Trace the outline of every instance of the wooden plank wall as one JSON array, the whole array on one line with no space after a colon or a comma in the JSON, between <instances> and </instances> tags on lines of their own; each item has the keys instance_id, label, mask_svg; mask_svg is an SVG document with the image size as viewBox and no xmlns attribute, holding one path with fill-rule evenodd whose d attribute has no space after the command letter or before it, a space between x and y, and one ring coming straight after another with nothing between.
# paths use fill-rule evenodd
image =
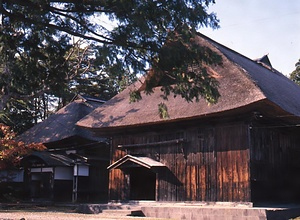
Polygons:
<instances>
[{"instance_id":1,"label":"wooden plank wall","mask_svg":"<svg viewBox=\"0 0 300 220\"><path fill-rule=\"evenodd\" d=\"M242 124L231 124L227 125L222 125L209 128L201 128L197 129L197 136L195 130L189 132L191 143L190 149L192 150L187 157L187 174L191 175L186 184L189 190L187 194L187 200L195 201L250 201L250 189L249 160L248 127Z\"/></svg>"},{"instance_id":2,"label":"wooden plank wall","mask_svg":"<svg viewBox=\"0 0 300 220\"><path fill-rule=\"evenodd\" d=\"M248 126L242 124L238 125L229 125L225 126L217 127L215 132L217 143L216 142L217 160L217 182L218 194L217 199L221 201L250 201L250 170L249 168L250 162L248 130Z\"/></svg>"},{"instance_id":3,"label":"wooden plank wall","mask_svg":"<svg viewBox=\"0 0 300 220\"><path fill-rule=\"evenodd\" d=\"M287 128L257 127L253 127L251 130L251 179L253 187L252 192L252 196L254 201L292 201L296 199L299 201L300 195L299 189L300 179L300 162L299 133L294 133Z\"/></svg>"},{"instance_id":4,"label":"wooden plank wall","mask_svg":"<svg viewBox=\"0 0 300 220\"><path fill-rule=\"evenodd\" d=\"M109 200L111 201L128 200L129 192L129 190L127 178L128 178L126 174L119 169L114 169L110 171L109 172ZM121 136L121 137L113 139L111 145L111 159L110 164L111 164L115 162L119 159L126 155L126 152L118 149L118 144L121 143L125 143L125 144L129 143L130 139Z\"/></svg>"},{"instance_id":5,"label":"wooden plank wall","mask_svg":"<svg viewBox=\"0 0 300 220\"><path fill-rule=\"evenodd\" d=\"M145 133L114 137L113 140L113 162L128 153L133 155L142 154L165 164L169 170L163 170L158 173L157 189L157 196L156 200L161 201L250 201L250 185L249 162L248 125L236 123L216 126L194 127L189 129L164 132L159 132ZM128 188L125 175L119 170L112 170L110 173L110 191L111 199L117 199L121 200L126 198ZM187 141L177 144L170 144L147 147L146 146L127 149L122 151L117 149L117 145L122 144L132 144L151 143L177 139L183 138Z\"/></svg>"},{"instance_id":6,"label":"wooden plank wall","mask_svg":"<svg viewBox=\"0 0 300 220\"><path fill-rule=\"evenodd\" d=\"M108 186L109 174L107 168L110 162L109 157L110 148L108 145L100 144L95 144L94 146L90 145L89 147L85 148L81 155L89 156L89 177L88 186L85 186L85 190L88 190L89 195L87 200L84 202L107 202L108 198ZM82 152L77 152L80 154Z\"/></svg>"}]
</instances>

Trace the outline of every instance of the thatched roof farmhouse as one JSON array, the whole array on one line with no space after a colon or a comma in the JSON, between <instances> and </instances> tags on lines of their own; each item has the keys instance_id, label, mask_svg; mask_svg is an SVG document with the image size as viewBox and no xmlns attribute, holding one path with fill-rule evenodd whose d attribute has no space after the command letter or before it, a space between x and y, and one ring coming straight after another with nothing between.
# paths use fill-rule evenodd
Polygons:
<instances>
[{"instance_id":1,"label":"thatched roof farmhouse","mask_svg":"<svg viewBox=\"0 0 300 220\"><path fill-rule=\"evenodd\" d=\"M155 88L153 94L149 95L142 94L142 100L134 103L129 102L130 91L140 88L142 82L137 82L99 107L79 121L77 125L93 132L99 136L103 135L111 138L111 149L109 185L109 200L115 200L196 201L226 201L251 202L276 200L283 201L296 200L300 198L299 186L300 178L299 149L300 87L272 67L267 57L257 60L252 60L200 34L194 39L201 45L209 48L219 54L222 58L222 65L209 66L210 72L219 82L220 97L217 103L208 105L204 98L198 102L186 102L182 97L169 95L168 100L161 99L161 91L159 87ZM169 118L160 118L157 105L162 102L166 103Z\"/></svg>"}]
</instances>

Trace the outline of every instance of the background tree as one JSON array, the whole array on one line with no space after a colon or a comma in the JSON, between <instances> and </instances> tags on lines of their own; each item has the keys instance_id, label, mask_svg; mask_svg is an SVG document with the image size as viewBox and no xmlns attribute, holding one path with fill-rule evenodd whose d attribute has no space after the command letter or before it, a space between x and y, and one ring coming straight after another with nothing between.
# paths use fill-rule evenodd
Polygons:
<instances>
[{"instance_id":1,"label":"background tree","mask_svg":"<svg viewBox=\"0 0 300 220\"><path fill-rule=\"evenodd\" d=\"M69 91L73 94L84 93L98 98L103 100L107 100L115 95L127 85L135 80L135 76L127 72L122 72L118 71L119 69L113 66L107 69L102 65L102 61L98 53L98 47L93 44L80 40L75 43L68 53L67 62L69 66L69 70L67 74L67 78Z\"/></svg>"},{"instance_id":2,"label":"background tree","mask_svg":"<svg viewBox=\"0 0 300 220\"><path fill-rule=\"evenodd\" d=\"M0 78L0 97L1 95L0 108L2 111L2 121L13 126L16 131L22 130L31 126L31 124L47 117L48 113L47 105L49 101L48 94L59 95L63 94L65 81L64 77L67 67L64 61L63 56L70 47L65 38L58 41L51 31L45 30L40 30L33 28L30 30L20 31L24 26L20 25L19 28L2 28L2 32L0 38L1 42L0 53L0 63L1 67ZM17 114L20 118L14 118ZM23 125L21 125L18 121L22 121Z\"/></svg>"},{"instance_id":3,"label":"background tree","mask_svg":"<svg viewBox=\"0 0 300 220\"><path fill-rule=\"evenodd\" d=\"M220 58L206 48L199 47L193 40L196 35L196 30L203 26L218 27L218 21L214 13L208 13L207 9L215 0L152 1L130 0L132 1L116 0L103 1L99 0L71 1L67 0L47 0L43 1L29 0L24 1L14 0L2 0L0 5L1 21L0 32L1 54L0 109L5 110L6 115L12 116L11 106L16 106L16 114L24 115L24 121L32 117L34 122L47 117L52 99L57 100L64 106L71 91L76 92L88 89L93 95L108 94L107 88L113 86L113 94L121 89L124 82L131 82L137 74L146 74L151 66L151 73L146 81L145 91L150 94L153 86L160 85L164 86L165 98L171 93L182 96L188 101L198 100L202 96L210 102L216 102L219 95L217 91L217 82L206 72L206 64L220 63ZM71 36L87 40L87 47L72 49L78 45L72 45ZM137 98L141 97L140 89L134 92ZM107 25L108 19L112 26ZM170 88L170 83L176 85Z\"/></svg>"},{"instance_id":4,"label":"background tree","mask_svg":"<svg viewBox=\"0 0 300 220\"><path fill-rule=\"evenodd\" d=\"M37 122L45 119L59 108L66 105L73 96L79 92L95 96L105 100L116 94L116 91L109 81L109 76L100 71L95 65L95 55L93 55L92 45L82 49L82 44L78 42L73 44L65 42L66 38L58 41L53 39L43 41L45 45L41 47L34 43L34 36L27 35L23 37L22 41L16 41L21 44L19 46L14 43L8 44L14 38L9 38L10 32L6 40L1 41L3 45L0 61L1 68L0 71L1 102L0 100L1 109L0 120L11 127L17 132L21 132L27 129ZM1 38L6 37L2 34Z\"/></svg>"},{"instance_id":5,"label":"background tree","mask_svg":"<svg viewBox=\"0 0 300 220\"><path fill-rule=\"evenodd\" d=\"M290 74L290 79L292 80L299 85L300 85L300 58L297 63L295 65L296 69Z\"/></svg>"}]
</instances>

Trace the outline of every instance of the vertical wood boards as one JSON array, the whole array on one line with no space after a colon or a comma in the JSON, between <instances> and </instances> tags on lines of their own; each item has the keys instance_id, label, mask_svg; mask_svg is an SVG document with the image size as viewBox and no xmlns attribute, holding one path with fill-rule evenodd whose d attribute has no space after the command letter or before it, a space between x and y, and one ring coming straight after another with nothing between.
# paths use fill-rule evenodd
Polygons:
<instances>
[{"instance_id":1,"label":"vertical wood boards","mask_svg":"<svg viewBox=\"0 0 300 220\"><path fill-rule=\"evenodd\" d=\"M226 130L226 127L221 127L217 128L216 135L217 135L216 140L218 141L217 146L217 162L218 166L217 170L218 182L218 187L220 191L218 195L220 197L217 199L224 201L250 201L250 182L249 155L248 130L247 126L243 125L239 125L235 126L228 125Z\"/></svg>"},{"instance_id":2,"label":"vertical wood boards","mask_svg":"<svg viewBox=\"0 0 300 220\"><path fill-rule=\"evenodd\" d=\"M252 127L251 132L251 169L252 195L254 201L292 201L299 198L300 194L299 189L300 179L299 175L300 171L300 166L299 133L287 128L260 126L257 125Z\"/></svg>"},{"instance_id":3,"label":"vertical wood boards","mask_svg":"<svg viewBox=\"0 0 300 220\"><path fill-rule=\"evenodd\" d=\"M118 169L113 169L115 170L110 170L109 175L109 200L125 200L127 196L128 192L127 182L125 173ZM113 139L112 143L111 158L111 164L115 162L126 154L125 152L118 149L117 148L117 143L125 141L124 138L120 138L122 139Z\"/></svg>"},{"instance_id":4,"label":"vertical wood boards","mask_svg":"<svg viewBox=\"0 0 300 220\"><path fill-rule=\"evenodd\" d=\"M210 126L203 125L180 130L171 130L162 132L147 132L122 135L113 137L112 156L111 162L114 162L127 154L147 156L162 163L168 168L157 171L156 192L156 200L161 201L250 201L249 149L248 138L248 126L243 123L233 123ZM122 170L117 169L110 171L110 193L111 199L125 200L128 195L129 188L126 180L126 176ZM151 146L144 145L120 150L116 147L121 144L144 144L151 143ZM153 144L160 142L178 139L185 139L183 143Z\"/></svg>"}]
</instances>

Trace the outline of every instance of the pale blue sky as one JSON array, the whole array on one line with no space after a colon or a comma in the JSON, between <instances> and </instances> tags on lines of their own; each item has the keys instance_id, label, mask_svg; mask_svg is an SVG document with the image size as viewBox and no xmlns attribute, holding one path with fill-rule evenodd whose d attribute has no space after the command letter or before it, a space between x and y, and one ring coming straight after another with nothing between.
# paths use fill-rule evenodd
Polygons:
<instances>
[{"instance_id":1,"label":"pale blue sky","mask_svg":"<svg viewBox=\"0 0 300 220\"><path fill-rule=\"evenodd\" d=\"M273 67L285 75L289 75L295 68L295 64L300 58L300 0L239 0L216 0L216 4L210 7L210 11L214 11L217 15L220 21L220 28L216 30L209 28L200 29L200 32L218 42L240 53L249 58L253 59L261 57L266 54L268 54Z\"/></svg>"}]
</instances>

